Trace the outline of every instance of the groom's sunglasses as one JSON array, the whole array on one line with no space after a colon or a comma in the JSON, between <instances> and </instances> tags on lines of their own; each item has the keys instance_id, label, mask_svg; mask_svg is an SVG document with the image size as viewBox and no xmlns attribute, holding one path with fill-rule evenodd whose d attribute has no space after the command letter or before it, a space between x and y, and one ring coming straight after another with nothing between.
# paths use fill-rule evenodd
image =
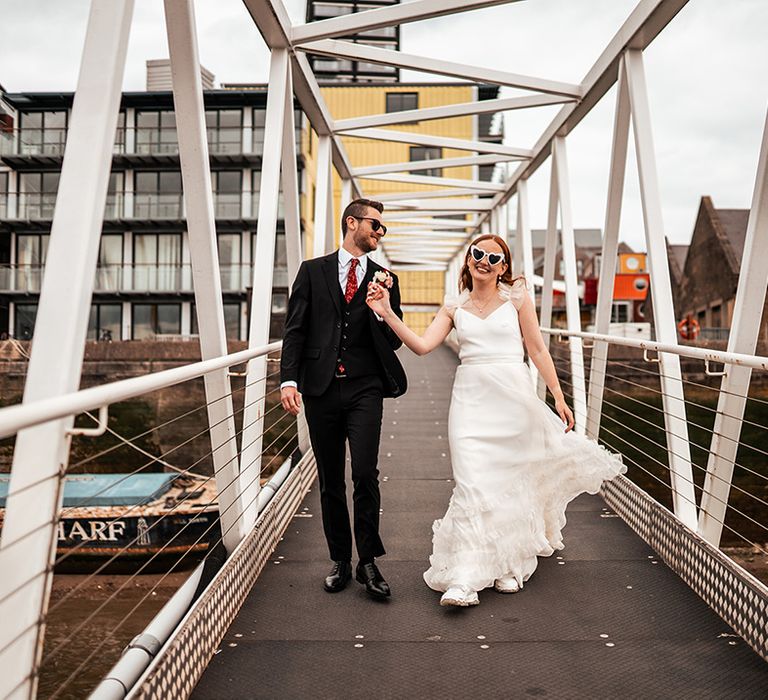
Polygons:
<instances>
[{"instance_id":1,"label":"groom's sunglasses","mask_svg":"<svg viewBox=\"0 0 768 700\"><path fill-rule=\"evenodd\" d=\"M479 248L479 247L472 245L470 249L472 257L476 262L480 262L487 256L490 265L494 266L504 261L505 257L503 253L494 252L492 253Z\"/></svg>"},{"instance_id":2,"label":"groom's sunglasses","mask_svg":"<svg viewBox=\"0 0 768 700\"><path fill-rule=\"evenodd\" d=\"M352 215L351 217L361 221L363 220L367 220L371 222L371 227L374 232L377 232L381 229L383 235L387 234L387 227L380 221L371 217L360 217Z\"/></svg>"}]
</instances>

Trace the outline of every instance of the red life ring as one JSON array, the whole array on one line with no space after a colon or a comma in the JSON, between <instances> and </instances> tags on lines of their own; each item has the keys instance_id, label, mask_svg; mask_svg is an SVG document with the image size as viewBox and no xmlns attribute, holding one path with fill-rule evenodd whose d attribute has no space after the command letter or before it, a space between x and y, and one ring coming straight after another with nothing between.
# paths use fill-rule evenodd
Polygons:
<instances>
[{"instance_id":1,"label":"red life ring","mask_svg":"<svg viewBox=\"0 0 768 700\"><path fill-rule=\"evenodd\" d=\"M694 340L698 337L700 330L700 326L697 320L691 317L689 317L680 321L677 325L678 332L683 339L690 340Z\"/></svg>"}]
</instances>

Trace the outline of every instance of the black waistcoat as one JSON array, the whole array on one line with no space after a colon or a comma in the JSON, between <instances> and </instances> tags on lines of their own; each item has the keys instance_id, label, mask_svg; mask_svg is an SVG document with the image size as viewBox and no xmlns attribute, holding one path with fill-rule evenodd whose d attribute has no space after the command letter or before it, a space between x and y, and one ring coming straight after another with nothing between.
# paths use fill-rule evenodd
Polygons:
<instances>
[{"instance_id":1,"label":"black waistcoat","mask_svg":"<svg viewBox=\"0 0 768 700\"><path fill-rule=\"evenodd\" d=\"M365 289L361 288L347 305L340 288L342 316L342 329L338 358L345 369L347 377L356 377L382 373L380 363L373 342L370 326L370 312L365 300Z\"/></svg>"}]
</instances>

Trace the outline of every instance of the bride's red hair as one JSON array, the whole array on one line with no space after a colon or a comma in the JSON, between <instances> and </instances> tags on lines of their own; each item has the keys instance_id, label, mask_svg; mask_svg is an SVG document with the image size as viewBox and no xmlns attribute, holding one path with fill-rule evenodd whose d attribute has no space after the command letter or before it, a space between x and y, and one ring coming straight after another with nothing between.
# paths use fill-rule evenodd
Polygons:
<instances>
[{"instance_id":1,"label":"bride's red hair","mask_svg":"<svg viewBox=\"0 0 768 700\"><path fill-rule=\"evenodd\" d=\"M510 250L506 242L500 237L494 234L484 234L473 240L466 250L464 263L459 276L459 292L466 290L471 292L473 288L472 277L469 268L469 262L471 246L486 240L492 240L500 246L504 254L506 269L499 277L497 281L497 285L501 283L512 286L516 279L522 279L522 276L515 278L512 275L512 270L511 266L512 260Z\"/></svg>"}]
</instances>

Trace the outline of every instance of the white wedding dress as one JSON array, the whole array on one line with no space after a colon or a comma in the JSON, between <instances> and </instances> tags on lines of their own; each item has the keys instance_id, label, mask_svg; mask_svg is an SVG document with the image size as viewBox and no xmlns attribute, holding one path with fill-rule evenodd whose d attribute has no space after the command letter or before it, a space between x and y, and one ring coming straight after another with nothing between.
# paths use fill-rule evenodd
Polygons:
<instances>
[{"instance_id":1,"label":"white wedding dress","mask_svg":"<svg viewBox=\"0 0 768 700\"><path fill-rule=\"evenodd\" d=\"M523 361L523 347L517 311L526 289L521 280L511 288L506 287L499 293L508 300L483 320L461 306L468 301L468 293L446 303L453 311L461 364L456 371L449 415L449 440L455 485L445 516L433 524L433 552L424 579L429 587L440 592L456 585L478 591L494 585L494 579L514 577L520 587L535 571L539 556L548 556L563 547L561 531L566 522L565 509L570 501L583 492L596 493L603 482L626 470L618 457L576 432L565 433L560 418L537 396L528 366Z\"/></svg>"}]
</instances>

